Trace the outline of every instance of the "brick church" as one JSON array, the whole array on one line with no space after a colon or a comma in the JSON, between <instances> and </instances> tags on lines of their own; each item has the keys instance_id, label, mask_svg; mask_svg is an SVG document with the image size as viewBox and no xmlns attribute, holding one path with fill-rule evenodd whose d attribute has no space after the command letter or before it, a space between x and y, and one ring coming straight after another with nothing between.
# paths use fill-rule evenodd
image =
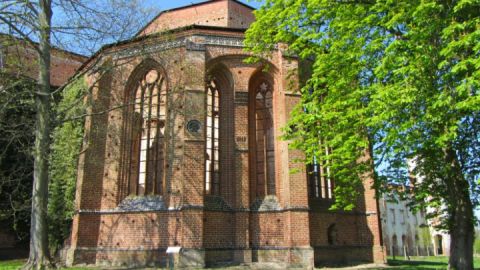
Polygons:
<instances>
[{"instance_id":1,"label":"brick church","mask_svg":"<svg viewBox=\"0 0 480 270\"><path fill-rule=\"evenodd\" d=\"M166 265L168 258L166 251L169 246L182 247L175 265L181 267L202 267L220 264L271 263L284 267L311 268L315 265L334 263L373 262L382 263L384 258L375 190L371 189L372 179L365 179L364 189L356 210L351 212L329 211L333 198L334 181L328 177L328 167L317 165L309 167L293 161L303 156L301 152L289 149L287 141L280 140L281 129L289 120L289 113L300 98L297 90L302 81L302 65L297 58L285 55L279 44L269 58L254 64L243 61L250 55L244 50L243 41L246 29L254 21L253 8L234 0L217 0L199 3L162 12L130 40L104 47L84 65L86 84L92 88L92 94L87 100L89 116L85 119L85 136L78 166L76 208L69 247L66 253L67 264L85 264L124 266Z\"/></svg>"}]
</instances>

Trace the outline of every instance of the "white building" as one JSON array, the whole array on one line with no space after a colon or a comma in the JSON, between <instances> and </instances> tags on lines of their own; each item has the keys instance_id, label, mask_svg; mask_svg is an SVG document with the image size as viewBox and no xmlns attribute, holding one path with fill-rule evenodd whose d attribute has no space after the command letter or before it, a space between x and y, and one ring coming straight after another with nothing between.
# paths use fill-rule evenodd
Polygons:
<instances>
[{"instance_id":1,"label":"white building","mask_svg":"<svg viewBox=\"0 0 480 270\"><path fill-rule=\"evenodd\" d=\"M425 212L421 211L414 213L408 208L406 200L400 200L397 195L390 195L384 194L380 200L380 206L382 229L383 242L389 256L405 256L405 251L408 256L449 255L450 235L441 232L433 227L438 223L438 220L427 221L425 217Z\"/></svg>"}]
</instances>

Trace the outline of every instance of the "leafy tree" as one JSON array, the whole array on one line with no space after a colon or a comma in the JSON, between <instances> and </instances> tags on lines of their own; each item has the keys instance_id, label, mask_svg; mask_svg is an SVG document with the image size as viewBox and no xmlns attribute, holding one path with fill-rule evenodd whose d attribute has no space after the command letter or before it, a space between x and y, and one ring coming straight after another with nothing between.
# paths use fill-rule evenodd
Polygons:
<instances>
[{"instance_id":1,"label":"leafy tree","mask_svg":"<svg viewBox=\"0 0 480 270\"><path fill-rule=\"evenodd\" d=\"M353 209L363 176L373 171L370 155L374 155L377 168L381 165L389 169L376 172L385 175L387 180L409 185L408 170L418 177L415 183L415 199L418 207L434 206L445 213L444 225L452 236L449 267L453 269L473 269L474 218L472 209L478 198L479 139L480 35L480 2L468 0L449 1L417 0L389 1L385 0L330 1L324 0L269 0L255 13L257 20L247 32L247 44L256 55L268 56L274 44L285 43L289 45L286 52L312 61L312 74L301 90L302 100L292 115L290 123L285 129L285 137L291 140L291 146L305 151L307 163L315 157L322 162L329 162L336 182L336 208ZM331 148L329 155L325 155L325 147Z\"/></svg>"},{"instance_id":2,"label":"leafy tree","mask_svg":"<svg viewBox=\"0 0 480 270\"><path fill-rule=\"evenodd\" d=\"M419 236L420 245L426 248L427 250L427 254L431 253L430 252L430 247L432 244L432 239L430 229L427 224L422 224L416 229L419 231L420 237Z\"/></svg>"},{"instance_id":3,"label":"leafy tree","mask_svg":"<svg viewBox=\"0 0 480 270\"><path fill-rule=\"evenodd\" d=\"M5 228L11 228L20 244L28 243L30 218L29 217L31 201L30 199L32 187L32 176L33 160L31 155L34 139L33 135L34 121L33 98L30 91L36 86L32 79L18 77L2 72L0 72L0 78L0 175L0 221Z\"/></svg>"},{"instance_id":4,"label":"leafy tree","mask_svg":"<svg viewBox=\"0 0 480 270\"><path fill-rule=\"evenodd\" d=\"M480 255L480 230L477 229L475 233L476 237L475 236L474 248L474 252L477 256Z\"/></svg>"},{"instance_id":5,"label":"leafy tree","mask_svg":"<svg viewBox=\"0 0 480 270\"><path fill-rule=\"evenodd\" d=\"M62 124L57 125L52 134L52 143L50 161L50 179L48 211L49 221L49 243L53 251L56 251L63 246L63 241L69 237L70 233L71 223L74 212L74 205L78 156L80 152L84 129L84 118L77 116L85 114L85 103L78 101L87 94L88 88L81 78L72 82L61 92L62 96L60 102L55 106L56 120Z\"/></svg>"},{"instance_id":6,"label":"leafy tree","mask_svg":"<svg viewBox=\"0 0 480 270\"><path fill-rule=\"evenodd\" d=\"M52 90L50 80L50 72L51 46L64 39L69 42L84 41L76 46L84 48L90 45L94 48L106 40L114 41L114 37L123 38L131 31L137 30L139 25L148 17L137 8L139 5L134 1L109 0L99 1L62 0L41 0L35 1L13 0L5 0L0 6L0 30L10 33L26 42L36 54L38 60L33 64L38 73L36 87L31 92L34 101L33 106L35 114L35 126L34 133L35 141L33 149L33 183L31 201L30 246L30 253L28 262L24 268L42 269L51 265L48 243L47 209L48 195L50 138L52 130L55 124L52 120L52 105L54 92Z\"/></svg>"}]
</instances>

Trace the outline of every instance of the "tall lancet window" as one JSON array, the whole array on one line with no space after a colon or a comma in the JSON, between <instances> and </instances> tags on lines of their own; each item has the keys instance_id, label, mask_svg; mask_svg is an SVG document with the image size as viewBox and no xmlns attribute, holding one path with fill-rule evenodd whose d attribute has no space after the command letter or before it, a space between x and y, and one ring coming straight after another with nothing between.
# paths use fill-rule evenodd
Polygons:
<instances>
[{"instance_id":1,"label":"tall lancet window","mask_svg":"<svg viewBox=\"0 0 480 270\"><path fill-rule=\"evenodd\" d=\"M255 121L256 149L256 170L257 196L262 197L266 195L275 195L275 173L274 150L274 131L272 113L273 108L272 91L271 87L268 83L264 82L259 85L256 93L255 102Z\"/></svg>"},{"instance_id":2,"label":"tall lancet window","mask_svg":"<svg viewBox=\"0 0 480 270\"><path fill-rule=\"evenodd\" d=\"M308 167L308 177L310 186L310 190L309 194L311 198L333 199L334 195L334 182L331 176L329 161L325 161L321 162L315 157L313 161ZM329 157L331 150L329 147L324 147L320 145L325 153L325 156Z\"/></svg>"},{"instance_id":3,"label":"tall lancet window","mask_svg":"<svg viewBox=\"0 0 480 270\"><path fill-rule=\"evenodd\" d=\"M219 152L219 142L220 104L219 91L213 79L207 86L207 103L206 130L206 151L205 174L205 188L206 194L219 195L220 187L220 175Z\"/></svg>"},{"instance_id":4,"label":"tall lancet window","mask_svg":"<svg viewBox=\"0 0 480 270\"><path fill-rule=\"evenodd\" d=\"M166 110L166 87L164 77L156 70L150 70L140 81L134 93L131 97L134 102L129 105L128 116L127 128L131 131L127 135L130 141L130 154L128 178L129 190L129 194L139 195L160 194L163 192L163 188L165 173L164 169L165 155L165 140L164 136L165 132Z\"/></svg>"},{"instance_id":5,"label":"tall lancet window","mask_svg":"<svg viewBox=\"0 0 480 270\"><path fill-rule=\"evenodd\" d=\"M314 158L312 163L308 165L307 170L309 183L310 187L310 191L309 193L310 197L315 198L321 198L321 177L320 173L321 167L317 159L318 158Z\"/></svg>"}]
</instances>

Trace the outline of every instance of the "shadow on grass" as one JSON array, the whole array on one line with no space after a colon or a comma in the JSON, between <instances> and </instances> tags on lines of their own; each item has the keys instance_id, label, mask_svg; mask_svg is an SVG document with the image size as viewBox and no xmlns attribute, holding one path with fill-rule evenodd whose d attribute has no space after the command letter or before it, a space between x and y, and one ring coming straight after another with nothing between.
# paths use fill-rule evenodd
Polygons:
<instances>
[{"instance_id":1,"label":"shadow on grass","mask_svg":"<svg viewBox=\"0 0 480 270\"><path fill-rule=\"evenodd\" d=\"M396 268L397 269L427 270L436 269L447 269L448 265L448 263L436 261L422 260L397 260L389 259L388 261L388 265Z\"/></svg>"}]
</instances>

